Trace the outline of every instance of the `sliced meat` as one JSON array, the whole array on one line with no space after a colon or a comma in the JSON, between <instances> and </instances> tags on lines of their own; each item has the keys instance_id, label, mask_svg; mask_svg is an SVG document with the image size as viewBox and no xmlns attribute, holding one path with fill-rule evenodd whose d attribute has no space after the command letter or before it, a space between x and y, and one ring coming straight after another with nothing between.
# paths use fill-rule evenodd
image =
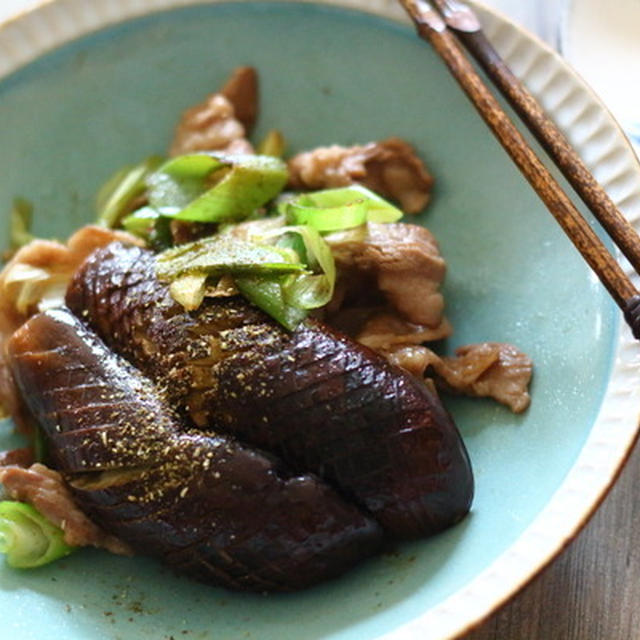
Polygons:
<instances>
[{"instance_id":1,"label":"sliced meat","mask_svg":"<svg viewBox=\"0 0 640 640\"><path fill-rule=\"evenodd\" d=\"M92 546L106 549L114 554L131 555L132 551L128 545L96 526L76 505L70 492L59 473L36 462L28 468L16 466L0 466L0 481L10 499L31 504L51 522L63 530L65 542L71 546Z\"/></svg>"},{"instance_id":2,"label":"sliced meat","mask_svg":"<svg viewBox=\"0 0 640 640\"><path fill-rule=\"evenodd\" d=\"M250 67L241 67L236 69L221 91L211 94L202 102L184 111L177 125L169 151L169 155L173 156L204 151L225 151L233 153L254 153L253 147L247 138L256 120L258 107L258 79L254 69Z\"/></svg>"},{"instance_id":3,"label":"sliced meat","mask_svg":"<svg viewBox=\"0 0 640 640\"><path fill-rule=\"evenodd\" d=\"M456 428L435 394L417 380L389 364L380 356L320 323L310 321L291 334L239 297L207 301L195 312L188 314L171 297L166 286L156 280L154 258L149 252L116 244L91 256L76 276L67 294L67 304L116 350L166 388L170 401L202 428L213 425L281 457L296 470L317 473L371 512L388 531L397 537L415 537L434 533L460 520L470 508L474 484L467 454Z\"/></svg>"},{"instance_id":4,"label":"sliced meat","mask_svg":"<svg viewBox=\"0 0 640 640\"><path fill-rule=\"evenodd\" d=\"M528 356L512 345L504 343L481 343L461 347L456 350L456 357L443 358L443 364L435 368L444 383L455 390L477 397L490 397L508 406L517 414L523 411L531 404L528 388L532 375L533 364Z\"/></svg>"},{"instance_id":5,"label":"sliced meat","mask_svg":"<svg viewBox=\"0 0 640 640\"><path fill-rule=\"evenodd\" d=\"M138 553L157 556L182 573L235 589L266 590L298 589L341 573L377 549L382 533L374 521L347 503L315 476L290 474L274 458L244 446L229 437L185 429L152 383L111 351L67 310L56 310L34 316L14 334L7 346L13 372L30 408L47 435L54 464L59 469L77 505L96 523L128 543Z\"/></svg>"},{"instance_id":6,"label":"sliced meat","mask_svg":"<svg viewBox=\"0 0 640 640\"><path fill-rule=\"evenodd\" d=\"M16 466L24 468L28 467L35 462L34 452L32 448L28 447L23 447L21 448L3 451L0 451L0 467L11 466Z\"/></svg>"},{"instance_id":7,"label":"sliced meat","mask_svg":"<svg viewBox=\"0 0 640 640\"><path fill-rule=\"evenodd\" d=\"M339 272L353 288L358 289L363 278L371 278L385 298L390 308L398 312L400 317L411 323L444 332L443 320L444 300L439 290L446 272L446 263L440 254L436 240L426 228L420 226L400 223L394 224L369 223L361 227L328 235L326 239L333 252Z\"/></svg>"},{"instance_id":8,"label":"sliced meat","mask_svg":"<svg viewBox=\"0 0 640 640\"><path fill-rule=\"evenodd\" d=\"M446 390L476 397L490 397L507 406L515 413L522 413L531 404L528 388L532 376L533 364L528 356L512 345L505 343L495 343L489 342L464 346L457 349L455 357L440 357L426 347L413 344L400 344L388 345L380 351L393 363L418 376L433 375L438 386Z\"/></svg>"},{"instance_id":9,"label":"sliced meat","mask_svg":"<svg viewBox=\"0 0 640 640\"><path fill-rule=\"evenodd\" d=\"M369 317L366 322L356 335L356 340L374 350L380 352L384 351L395 345L420 345L426 342L441 340L451 335L452 328L449 322L444 318L435 328L408 322L388 312L379 312Z\"/></svg>"},{"instance_id":10,"label":"sliced meat","mask_svg":"<svg viewBox=\"0 0 640 640\"><path fill-rule=\"evenodd\" d=\"M308 190L341 187L356 183L361 184L382 196L396 201L405 213L414 214L423 210L429 202L433 179L422 162L408 143L398 138L393 137L382 141L348 147L336 145L321 147L298 154L289 160L290 185L293 189Z\"/></svg>"},{"instance_id":11,"label":"sliced meat","mask_svg":"<svg viewBox=\"0 0 640 640\"><path fill-rule=\"evenodd\" d=\"M21 248L0 272L0 406L12 417L19 430L27 434L31 432L28 415L17 391L5 357L4 345L13 332L34 313L40 309L61 304L71 275L87 256L96 249L119 239L129 243L139 242L136 238L125 232L114 231L91 225L80 229L70 237L66 245L49 240L36 240Z\"/></svg>"},{"instance_id":12,"label":"sliced meat","mask_svg":"<svg viewBox=\"0 0 640 640\"><path fill-rule=\"evenodd\" d=\"M252 67L244 66L235 69L230 77L220 91L221 94L229 100L233 107L235 116L243 126L247 135L250 135L255 125L258 116L259 102L259 83L257 71Z\"/></svg>"},{"instance_id":13,"label":"sliced meat","mask_svg":"<svg viewBox=\"0 0 640 640\"><path fill-rule=\"evenodd\" d=\"M407 371L417 377L423 378L427 372L428 368L435 362L440 362L439 358L435 353L425 346L413 344L404 344L400 343L390 345L378 351L387 358L389 362ZM430 380L427 376L426 380Z\"/></svg>"}]
</instances>

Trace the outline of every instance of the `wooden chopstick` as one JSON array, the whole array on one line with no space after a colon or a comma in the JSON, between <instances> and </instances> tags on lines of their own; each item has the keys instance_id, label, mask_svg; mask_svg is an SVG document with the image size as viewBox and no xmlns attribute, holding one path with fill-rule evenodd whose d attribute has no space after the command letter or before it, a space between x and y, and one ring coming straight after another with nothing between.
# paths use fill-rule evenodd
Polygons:
<instances>
[{"instance_id":1,"label":"wooden chopstick","mask_svg":"<svg viewBox=\"0 0 640 640\"><path fill-rule=\"evenodd\" d=\"M548 154L583 201L592 212L637 273L640 273L640 238L635 230L618 209L556 125L546 114L537 101L512 72L487 38L475 13L469 6L458 0L433 0L448 27L454 30L457 37L486 73Z\"/></svg>"},{"instance_id":2,"label":"wooden chopstick","mask_svg":"<svg viewBox=\"0 0 640 640\"><path fill-rule=\"evenodd\" d=\"M484 83L462 51L440 14L426 0L400 0L401 4L415 23L419 36L429 42L446 64L452 74L484 120L564 231L621 309L636 338L640 339L640 294L619 265L529 145Z\"/></svg>"}]
</instances>

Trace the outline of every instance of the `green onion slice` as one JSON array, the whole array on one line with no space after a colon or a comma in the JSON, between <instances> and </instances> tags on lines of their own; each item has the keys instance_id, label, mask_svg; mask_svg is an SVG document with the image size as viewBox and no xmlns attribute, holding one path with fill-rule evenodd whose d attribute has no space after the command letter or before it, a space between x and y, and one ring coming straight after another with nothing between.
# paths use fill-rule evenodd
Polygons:
<instances>
[{"instance_id":1,"label":"green onion slice","mask_svg":"<svg viewBox=\"0 0 640 640\"><path fill-rule=\"evenodd\" d=\"M39 567L54 561L71 553L75 549L64 543L64 532L50 522L32 506L24 503L11 501L1 501L0 506L0 553L6 554L8 566L21 569Z\"/></svg>"},{"instance_id":2,"label":"green onion slice","mask_svg":"<svg viewBox=\"0 0 640 640\"><path fill-rule=\"evenodd\" d=\"M283 161L266 155L230 154L219 152L182 155L169 160L147 179L149 190L149 205L163 216L195 222L241 221L280 193L288 179L287 167Z\"/></svg>"},{"instance_id":3,"label":"green onion slice","mask_svg":"<svg viewBox=\"0 0 640 640\"><path fill-rule=\"evenodd\" d=\"M182 305L185 310L190 311L197 309L202 303L206 290L207 274L196 274L194 275L184 275L171 282L170 289L171 295L175 301Z\"/></svg>"},{"instance_id":4,"label":"green onion slice","mask_svg":"<svg viewBox=\"0 0 640 640\"><path fill-rule=\"evenodd\" d=\"M201 275L214 276L226 273L251 275L301 272L305 270L305 266L294 252L289 249L259 244L236 238L229 235L219 235L209 237L166 250L156 257L156 270L159 280L171 281L186 275Z\"/></svg>"},{"instance_id":5,"label":"green onion slice","mask_svg":"<svg viewBox=\"0 0 640 640\"><path fill-rule=\"evenodd\" d=\"M335 263L329 247L317 230L306 226L286 226L267 231L248 240L226 235L213 236L164 251L156 257L156 272L160 280L169 281L172 295L186 310L197 309L206 294L207 279L225 274L231 275L240 293L290 330L294 329L312 308L319 308L332 298L336 277Z\"/></svg>"},{"instance_id":6,"label":"green onion slice","mask_svg":"<svg viewBox=\"0 0 640 640\"><path fill-rule=\"evenodd\" d=\"M285 140L281 132L275 129L269 131L258 145L257 150L258 154L282 158L286 147Z\"/></svg>"},{"instance_id":7,"label":"green onion slice","mask_svg":"<svg viewBox=\"0 0 640 640\"><path fill-rule=\"evenodd\" d=\"M145 206L135 211L131 214L122 219L122 227L127 231L142 238L147 239L150 237L160 217L158 211L148 206Z\"/></svg>"},{"instance_id":8,"label":"green onion slice","mask_svg":"<svg viewBox=\"0 0 640 640\"><path fill-rule=\"evenodd\" d=\"M370 190L360 185L353 185L348 187L324 190L297 195L292 198L283 199L278 205L278 211L286 216L288 223L296 225L308 225L321 232L328 232L342 230L359 226L367 222L390 223L398 220L403 216L403 212Z\"/></svg>"},{"instance_id":9,"label":"green onion slice","mask_svg":"<svg viewBox=\"0 0 640 640\"><path fill-rule=\"evenodd\" d=\"M307 311L292 305L287 301L284 293L286 282L291 276L270 276L266 277L250 276L240 276L235 278L235 282L238 289L246 298L269 315L286 328L293 331L307 315Z\"/></svg>"},{"instance_id":10,"label":"green onion slice","mask_svg":"<svg viewBox=\"0 0 640 640\"><path fill-rule=\"evenodd\" d=\"M295 278L290 278L283 286L283 293L288 304L301 309L311 309L323 306L329 302L333 295L336 278L336 271L335 262L330 248L317 230L308 226L301 225L283 227L267 235L272 237L280 236L277 245L292 248L301 256L302 261L312 273L305 273L297 274Z\"/></svg>"},{"instance_id":11,"label":"green onion slice","mask_svg":"<svg viewBox=\"0 0 640 640\"><path fill-rule=\"evenodd\" d=\"M31 242L34 238L30 230L32 221L33 207L30 202L22 198L15 198L10 214L10 231L9 235L10 243L10 249L15 250Z\"/></svg>"},{"instance_id":12,"label":"green onion slice","mask_svg":"<svg viewBox=\"0 0 640 640\"><path fill-rule=\"evenodd\" d=\"M128 212L131 201L145 192L146 188L146 178L162 164L162 158L153 156L136 165L125 166L116 173L102 186L97 195L96 199L97 219L98 223L108 228L116 228L124 215Z\"/></svg>"}]
</instances>

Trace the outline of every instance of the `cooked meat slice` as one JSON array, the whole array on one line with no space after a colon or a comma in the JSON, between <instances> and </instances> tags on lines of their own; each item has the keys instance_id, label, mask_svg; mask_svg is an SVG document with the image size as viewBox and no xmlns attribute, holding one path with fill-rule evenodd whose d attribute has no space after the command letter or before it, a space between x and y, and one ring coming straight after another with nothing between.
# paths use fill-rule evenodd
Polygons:
<instances>
[{"instance_id":1,"label":"cooked meat slice","mask_svg":"<svg viewBox=\"0 0 640 640\"><path fill-rule=\"evenodd\" d=\"M34 451L31 447L23 447L16 449L8 450L0 452L0 467L11 466L16 466L25 468L30 466L35 462Z\"/></svg>"},{"instance_id":2,"label":"cooked meat slice","mask_svg":"<svg viewBox=\"0 0 640 640\"><path fill-rule=\"evenodd\" d=\"M434 362L439 362L439 357L432 351L425 346L414 344L405 344L400 343L387 346L379 352L387 358L390 363L403 369L420 378L424 377L427 370Z\"/></svg>"},{"instance_id":3,"label":"cooked meat slice","mask_svg":"<svg viewBox=\"0 0 640 640\"><path fill-rule=\"evenodd\" d=\"M138 553L158 556L178 571L234 589L281 590L301 588L341 573L376 550L382 538L379 526L314 476L288 473L275 459L225 436L185 429L157 389L132 366L114 354L67 310L56 310L34 316L13 335L8 344L10 363L21 391L48 438L50 454L70 490L75 503L96 523L128 543Z\"/></svg>"},{"instance_id":4,"label":"cooked meat slice","mask_svg":"<svg viewBox=\"0 0 640 640\"><path fill-rule=\"evenodd\" d=\"M420 345L424 343L443 339L452 334L452 327L446 319L442 319L439 325L434 328L423 325L413 324L387 312L379 312L370 317L356 335L356 340L374 350L379 352L389 348L393 345Z\"/></svg>"},{"instance_id":5,"label":"cooked meat slice","mask_svg":"<svg viewBox=\"0 0 640 640\"><path fill-rule=\"evenodd\" d=\"M327 319L349 329L349 333L359 342L384 355L391 363L421 377L429 367L433 370L441 387L476 396L489 396L519 412L525 410L530 401L527 389L531 376L532 362L513 346L499 343L484 343L459 349L455 358L441 358L421 344L447 337L453 330L443 314L444 301L439 289L446 273L446 266L433 235L424 227L402 223L385 225L370 223L363 227L325 236L335 257L340 277L334 298L327 309ZM363 290L371 298L372 306L350 308L350 298L361 296ZM372 289L384 294L387 305L385 309L376 309Z\"/></svg>"},{"instance_id":6,"label":"cooked meat slice","mask_svg":"<svg viewBox=\"0 0 640 640\"><path fill-rule=\"evenodd\" d=\"M70 492L59 473L36 462L28 468L13 466L0 466L0 482L11 499L31 504L46 518L64 531L64 541L71 546L92 546L106 549L113 553L131 556L132 551L128 545L102 530L92 522L87 517L76 505Z\"/></svg>"},{"instance_id":7,"label":"cooked meat slice","mask_svg":"<svg viewBox=\"0 0 640 640\"><path fill-rule=\"evenodd\" d=\"M389 364L367 348L317 322L310 321L291 334L239 297L206 301L196 312L186 313L156 279L154 257L148 252L116 244L91 256L70 285L66 301L78 316L90 324L112 347L166 388L171 402L202 428L212 424L283 458L295 471L314 471L369 510L387 530L398 537L416 537L436 532L460 520L469 509L474 487L468 458L458 431L438 399L424 384Z\"/></svg>"},{"instance_id":8,"label":"cooked meat slice","mask_svg":"<svg viewBox=\"0 0 640 640\"><path fill-rule=\"evenodd\" d=\"M347 275L347 281L359 287L358 281L363 277L373 278L379 290L385 297L390 307L398 312L401 317L411 323L433 329L443 327L443 317L444 301L439 289L446 272L446 264L440 254L436 240L426 228L420 226L400 223L394 224L369 223L362 227L328 235L326 239L333 252L338 270Z\"/></svg>"},{"instance_id":9,"label":"cooked meat slice","mask_svg":"<svg viewBox=\"0 0 640 640\"><path fill-rule=\"evenodd\" d=\"M95 250L117 240L132 244L143 245L139 239L125 232L112 230L93 225L89 225L81 228L72 235L65 245L55 241L43 240L35 240L18 250L0 273L0 334L4 340L33 313L47 304L49 295L56 295L58 301L62 301L68 283L75 269Z\"/></svg>"},{"instance_id":10,"label":"cooked meat slice","mask_svg":"<svg viewBox=\"0 0 640 640\"><path fill-rule=\"evenodd\" d=\"M383 141L349 147L335 145L319 148L298 154L289 160L290 186L295 189L308 190L346 186L355 183L361 184L382 196L396 201L405 213L413 214L422 211L429 202L433 179L422 162L408 143L398 138L390 138Z\"/></svg>"},{"instance_id":11,"label":"cooked meat slice","mask_svg":"<svg viewBox=\"0 0 640 640\"><path fill-rule=\"evenodd\" d=\"M477 397L490 397L507 406L516 413L522 412L531 404L528 388L532 375L532 362L528 356L510 344L489 342L470 345L458 348L454 357L440 357L426 347L413 344L401 344L389 345L380 350L392 363L405 369L418 376L433 375L438 386L444 389Z\"/></svg>"},{"instance_id":12,"label":"cooked meat slice","mask_svg":"<svg viewBox=\"0 0 640 640\"><path fill-rule=\"evenodd\" d=\"M532 362L529 357L512 345L504 343L481 343L461 347L456 350L456 357L443 358L443 365L435 368L438 374L446 384L458 391L478 397L491 397L508 406L517 414L523 411L530 405L530 397L528 393L528 386L532 376Z\"/></svg>"},{"instance_id":13,"label":"cooked meat slice","mask_svg":"<svg viewBox=\"0 0 640 640\"><path fill-rule=\"evenodd\" d=\"M96 249L116 240L132 243L140 242L134 237L127 233L105 229L97 226L86 226L74 233L65 245L54 241L36 240L21 248L0 272L0 404L8 414L12 416L20 431L27 433L31 431L29 420L6 362L4 345L11 334L31 315L40 309L62 303L67 286L72 274L85 258Z\"/></svg>"},{"instance_id":14,"label":"cooked meat slice","mask_svg":"<svg viewBox=\"0 0 640 640\"><path fill-rule=\"evenodd\" d=\"M173 156L204 151L226 151L234 153L253 153L253 148L246 138L246 129L236 117L233 105L229 99L220 93L210 94L203 102L184 111L178 124L169 151L169 155Z\"/></svg>"},{"instance_id":15,"label":"cooked meat slice","mask_svg":"<svg viewBox=\"0 0 640 640\"><path fill-rule=\"evenodd\" d=\"M236 68L221 90L220 93L227 98L233 107L235 116L243 126L247 135L251 134L258 116L259 86L258 75L254 67L244 66Z\"/></svg>"},{"instance_id":16,"label":"cooked meat slice","mask_svg":"<svg viewBox=\"0 0 640 640\"><path fill-rule=\"evenodd\" d=\"M0 416L3 418L12 417L18 431L28 435L32 433L33 429L30 418L22 400L17 390L11 373L2 350L0 350Z\"/></svg>"}]
</instances>

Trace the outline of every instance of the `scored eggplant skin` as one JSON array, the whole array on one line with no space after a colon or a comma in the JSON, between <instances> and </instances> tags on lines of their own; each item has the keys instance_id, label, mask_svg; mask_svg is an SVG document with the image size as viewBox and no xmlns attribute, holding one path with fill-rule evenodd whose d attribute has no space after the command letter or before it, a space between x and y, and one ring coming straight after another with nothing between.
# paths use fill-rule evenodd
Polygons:
<instances>
[{"instance_id":1,"label":"scored eggplant skin","mask_svg":"<svg viewBox=\"0 0 640 640\"><path fill-rule=\"evenodd\" d=\"M129 543L139 553L158 556L179 572L233 589L268 591L299 589L340 574L379 549L383 535L377 523L344 500L316 476L291 474L272 456L243 446L232 438L183 427L154 384L112 351L67 310L55 310L34 316L12 336L7 348L14 376L29 407L47 436L52 460L68 484L79 507L100 526Z\"/></svg>"},{"instance_id":2,"label":"scored eggplant skin","mask_svg":"<svg viewBox=\"0 0 640 640\"><path fill-rule=\"evenodd\" d=\"M313 471L370 512L394 538L414 538L435 533L459 521L470 509L473 493L473 478L467 452L455 425L435 393L418 380L390 364L374 352L318 322L309 320L291 333L240 297L206 300L197 311L188 313L172 299L167 286L155 279L155 256L143 249L113 243L89 257L76 273L67 293L67 304L112 347L166 389L171 404L203 429L209 424L276 455L297 471Z\"/></svg>"}]
</instances>

